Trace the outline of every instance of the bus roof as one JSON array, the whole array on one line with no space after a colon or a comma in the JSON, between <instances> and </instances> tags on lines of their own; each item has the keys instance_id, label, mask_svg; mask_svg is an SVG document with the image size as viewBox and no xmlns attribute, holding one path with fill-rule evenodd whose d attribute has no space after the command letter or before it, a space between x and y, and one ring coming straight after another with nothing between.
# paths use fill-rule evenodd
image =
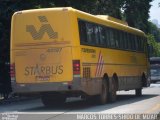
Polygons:
<instances>
[{"instance_id":1,"label":"bus roof","mask_svg":"<svg viewBox=\"0 0 160 120\"><path fill-rule=\"evenodd\" d=\"M99 17L105 20L108 19L106 20L110 20L118 23L123 24L128 26L128 23L125 21L123 21L119 19L106 15L97 15L97 17Z\"/></svg>"},{"instance_id":2,"label":"bus roof","mask_svg":"<svg viewBox=\"0 0 160 120\"><path fill-rule=\"evenodd\" d=\"M15 14L22 13L22 12L25 13L39 12L46 11L64 11L73 12L83 15L87 16L88 18L95 18L91 20L90 22L92 22L92 20L94 21L94 19L101 21L99 22L101 23L97 22L99 24L105 25L117 29L122 30L133 33L134 34L140 35L141 36L145 36L145 33L142 31L138 29L131 27L126 24L125 24L124 20L123 22L120 20L112 17L108 18L107 17L108 16L104 15L93 15L89 13L84 12L73 8L71 7L58 7L54 8L49 8L35 9L25 10L16 12ZM106 18L104 17L105 16L106 16ZM87 19L86 20L87 22Z\"/></svg>"},{"instance_id":3,"label":"bus roof","mask_svg":"<svg viewBox=\"0 0 160 120\"><path fill-rule=\"evenodd\" d=\"M108 19L104 19L104 17L101 17L105 15L94 15L78 10L77 10L73 8L70 8L69 6L68 10L73 10L81 14L88 15L86 16L94 18L98 20L98 19L104 22L107 22L108 25L110 25L110 27L115 28L121 30L128 31L126 32L131 32L131 33L143 36L145 36L145 33L142 31L138 29L128 26L128 24L123 23L125 22L119 22L122 20L114 20L117 19L112 17L110 20L110 18ZM103 23L102 24L103 26Z\"/></svg>"}]
</instances>

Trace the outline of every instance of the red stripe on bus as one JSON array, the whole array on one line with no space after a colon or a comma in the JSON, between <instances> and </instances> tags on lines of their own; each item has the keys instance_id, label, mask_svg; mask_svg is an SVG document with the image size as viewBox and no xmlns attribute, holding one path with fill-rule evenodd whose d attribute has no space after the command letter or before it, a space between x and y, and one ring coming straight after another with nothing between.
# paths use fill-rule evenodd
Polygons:
<instances>
[{"instance_id":1,"label":"red stripe on bus","mask_svg":"<svg viewBox=\"0 0 160 120\"><path fill-rule=\"evenodd\" d=\"M102 74L104 64L104 60L102 60L100 72L99 76L103 75Z\"/></svg>"},{"instance_id":2,"label":"red stripe on bus","mask_svg":"<svg viewBox=\"0 0 160 120\"><path fill-rule=\"evenodd\" d=\"M102 60L102 55L100 55L100 59L98 64L98 68L97 72L98 71L97 75L99 78L101 66Z\"/></svg>"},{"instance_id":3,"label":"red stripe on bus","mask_svg":"<svg viewBox=\"0 0 160 120\"><path fill-rule=\"evenodd\" d=\"M96 67L95 78L97 75L98 64L98 62ZM99 63L100 55L101 51L100 51L98 59L98 61Z\"/></svg>"}]
</instances>

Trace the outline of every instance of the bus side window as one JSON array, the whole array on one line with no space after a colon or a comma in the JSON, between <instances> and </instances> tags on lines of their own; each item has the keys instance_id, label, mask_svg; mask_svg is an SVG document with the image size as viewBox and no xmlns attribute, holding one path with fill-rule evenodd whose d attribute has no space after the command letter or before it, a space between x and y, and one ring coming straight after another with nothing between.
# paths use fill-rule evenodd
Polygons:
<instances>
[{"instance_id":1,"label":"bus side window","mask_svg":"<svg viewBox=\"0 0 160 120\"><path fill-rule=\"evenodd\" d=\"M101 26L99 26L99 30L100 40L100 46L106 47L106 42L108 41L106 41L105 28Z\"/></svg>"},{"instance_id":2,"label":"bus side window","mask_svg":"<svg viewBox=\"0 0 160 120\"><path fill-rule=\"evenodd\" d=\"M129 34L129 50L133 50L132 47L132 42L133 44L132 39L132 34L129 33L128 36Z\"/></svg>"},{"instance_id":3,"label":"bus side window","mask_svg":"<svg viewBox=\"0 0 160 120\"><path fill-rule=\"evenodd\" d=\"M135 52L136 50L136 44L135 39L135 35L132 35L132 45L133 43L132 47Z\"/></svg>"},{"instance_id":4,"label":"bus side window","mask_svg":"<svg viewBox=\"0 0 160 120\"><path fill-rule=\"evenodd\" d=\"M142 37L138 36L137 35L138 46L138 50L139 52L143 52L143 41Z\"/></svg>"},{"instance_id":5,"label":"bus side window","mask_svg":"<svg viewBox=\"0 0 160 120\"><path fill-rule=\"evenodd\" d=\"M114 31L111 27L110 29L110 42L111 48L115 48L115 44L114 35Z\"/></svg>"},{"instance_id":6,"label":"bus side window","mask_svg":"<svg viewBox=\"0 0 160 120\"><path fill-rule=\"evenodd\" d=\"M115 29L114 31L114 35L115 47L118 48L119 48L119 41L118 32L119 34L118 30Z\"/></svg>"},{"instance_id":7,"label":"bus side window","mask_svg":"<svg viewBox=\"0 0 160 120\"><path fill-rule=\"evenodd\" d=\"M110 30L107 26L105 29L106 42L106 46L110 48L111 47L110 38Z\"/></svg>"},{"instance_id":8,"label":"bus side window","mask_svg":"<svg viewBox=\"0 0 160 120\"><path fill-rule=\"evenodd\" d=\"M140 53L141 49L141 40L139 35L138 37L138 50Z\"/></svg>"},{"instance_id":9,"label":"bus side window","mask_svg":"<svg viewBox=\"0 0 160 120\"><path fill-rule=\"evenodd\" d=\"M86 26L87 31L86 29L87 33L87 44L90 45L94 45L95 43L95 38L94 25L90 23L89 24L87 21Z\"/></svg>"},{"instance_id":10,"label":"bus side window","mask_svg":"<svg viewBox=\"0 0 160 120\"><path fill-rule=\"evenodd\" d=\"M119 30L118 29L117 34L118 46L119 49L121 49L121 31Z\"/></svg>"},{"instance_id":11,"label":"bus side window","mask_svg":"<svg viewBox=\"0 0 160 120\"><path fill-rule=\"evenodd\" d=\"M78 22L79 28L80 44L84 44L87 43L87 38L86 25L84 21L79 20Z\"/></svg>"},{"instance_id":12,"label":"bus side window","mask_svg":"<svg viewBox=\"0 0 160 120\"><path fill-rule=\"evenodd\" d=\"M138 40L138 36L135 36L135 45L136 43L135 47L136 45L136 51L139 51L139 45Z\"/></svg>"},{"instance_id":13,"label":"bus side window","mask_svg":"<svg viewBox=\"0 0 160 120\"><path fill-rule=\"evenodd\" d=\"M129 33L127 33L127 40L128 46L128 50L131 50L131 34Z\"/></svg>"},{"instance_id":14,"label":"bus side window","mask_svg":"<svg viewBox=\"0 0 160 120\"><path fill-rule=\"evenodd\" d=\"M123 32L121 31L119 31L119 36L120 34L119 38L120 44L120 49L124 49L124 41Z\"/></svg>"},{"instance_id":15,"label":"bus side window","mask_svg":"<svg viewBox=\"0 0 160 120\"><path fill-rule=\"evenodd\" d=\"M94 25L93 23L94 29L94 37L95 35L94 41L91 42L93 42L95 46L99 46L100 44L100 38L99 29L98 25Z\"/></svg>"},{"instance_id":16,"label":"bus side window","mask_svg":"<svg viewBox=\"0 0 160 120\"><path fill-rule=\"evenodd\" d=\"M124 46L125 44L124 49L127 50L128 48L128 36L126 32L124 32Z\"/></svg>"},{"instance_id":17,"label":"bus side window","mask_svg":"<svg viewBox=\"0 0 160 120\"><path fill-rule=\"evenodd\" d=\"M132 34L130 34L130 37L131 49L133 52L135 49L134 35Z\"/></svg>"},{"instance_id":18,"label":"bus side window","mask_svg":"<svg viewBox=\"0 0 160 120\"><path fill-rule=\"evenodd\" d=\"M144 39L145 38L141 37L141 51L144 52Z\"/></svg>"}]
</instances>

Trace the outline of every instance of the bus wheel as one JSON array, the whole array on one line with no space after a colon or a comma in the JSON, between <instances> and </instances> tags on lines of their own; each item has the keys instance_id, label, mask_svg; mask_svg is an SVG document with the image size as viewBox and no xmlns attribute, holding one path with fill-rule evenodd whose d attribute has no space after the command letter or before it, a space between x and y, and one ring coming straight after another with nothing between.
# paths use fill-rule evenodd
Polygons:
<instances>
[{"instance_id":1,"label":"bus wheel","mask_svg":"<svg viewBox=\"0 0 160 120\"><path fill-rule=\"evenodd\" d=\"M102 80L102 85L101 92L99 96L99 103L102 105L107 103L108 101L109 92L108 93L108 89L109 91L107 81L105 80L106 79Z\"/></svg>"},{"instance_id":2,"label":"bus wheel","mask_svg":"<svg viewBox=\"0 0 160 120\"><path fill-rule=\"evenodd\" d=\"M142 94L142 88L137 89L135 90L136 96L141 96Z\"/></svg>"},{"instance_id":3,"label":"bus wheel","mask_svg":"<svg viewBox=\"0 0 160 120\"><path fill-rule=\"evenodd\" d=\"M114 77L112 78L111 91L109 95L109 98L110 102L115 102L117 97L116 92L116 82Z\"/></svg>"},{"instance_id":4,"label":"bus wheel","mask_svg":"<svg viewBox=\"0 0 160 120\"><path fill-rule=\"evenodd\" d=\"M41 99L43 104L47 107L60 106L65 102L66 98L62 96L52 95L42 95Z\"/></svg>"}]
</instances>

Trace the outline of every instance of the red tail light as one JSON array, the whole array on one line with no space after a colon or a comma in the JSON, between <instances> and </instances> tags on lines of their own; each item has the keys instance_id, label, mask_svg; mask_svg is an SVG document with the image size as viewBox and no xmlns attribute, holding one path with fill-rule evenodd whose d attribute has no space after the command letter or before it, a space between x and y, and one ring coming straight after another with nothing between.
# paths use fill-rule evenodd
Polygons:
<instances>
[{"instance_id":1,"label":"red tail light","mask_svg":"<svg viewBox=\"0 0 160 120\"><path fill-rule=\"evenodd\" d=\"M15 64L10 64L10 75L12 81L14 77L15 79Z\"/></svg>"},{"instance_id":2,"label":"red tail light","mask_svg":"<svg viewBox=\"0 0 160 120\"><path fill-rule=\"evenodd\" d=\"M73 75L79 75L80 73L80 60L73 60Z\"/></svg>"}]
</instances>

